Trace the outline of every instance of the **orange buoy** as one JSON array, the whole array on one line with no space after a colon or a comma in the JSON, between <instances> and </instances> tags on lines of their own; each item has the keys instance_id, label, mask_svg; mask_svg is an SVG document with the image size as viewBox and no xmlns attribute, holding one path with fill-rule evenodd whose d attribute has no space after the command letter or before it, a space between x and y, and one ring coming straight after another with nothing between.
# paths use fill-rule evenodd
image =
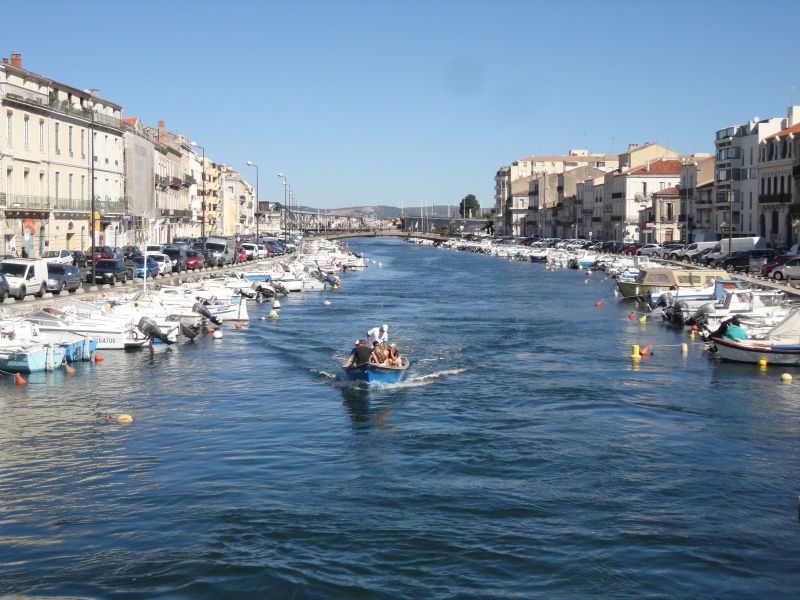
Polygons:
<instances>
[{"instance_id":1,"label":"orange buoy","mask_svg":"<svg viewBox=\"0 0 800 600\"><path fill-rule=\"evenodd\" d=\"M644 345L640 350L640 354L643 356L648 356L650 353L650 345Z\"/></svg>"},{"instance_id":2,"label":"orange buoy","mask_svg":"<svg viewBox=\"0 0 800 600\"><path fill-rule=\"evenodd\" d=\"M602 306L604 302L603 300L599 300L594 303L594 305L597 309L598 308Z\"/></svg>"},{"instance_id":3,"label":"orange buoy","mask_svg":"<svg viewBox=\"0 0 800 600\"><path fill-rule=\"evenodd\" d=\"M101 355L96 353L94 357L95 364L96 363L101 363L104 359L105 358Z\"/></svg>"},{"instance_id":4,"label":"orange buoy","mask_svg":"<svg viewBox=\"0 0 800 600\"><path fill-rule=\"evenodd\" d=\"M65 363L64 366L65 373L69 376L74 376L77 372L75 368Z\"/></svg>"},{"instance_id":5,"label":"orange buoy","mask_svg":"<svg viewBox=\"0 0 800 600\"><path fill-rule=\"evenodd\" d=\"M210 334L213 333L214 329L211 326L207 325L206 326L206 333Z\"/></svg>"},{"instance_id":6,"label":"orange buoy","mask_svg":"<svg viewBox=\"0 0 800 600\"><path fill-rule=\"evenodd\" d=\"M698 327L696 324L692 326L692 330L693 332L697 332L698 331Z\"/></svg>"},{"instance_id":7,"label":"orange buoy","mask_svg":"<svg viewBox=\"0 0 800 600\"><path fill-rule=\"evenodd\" d=\"M634 312L632 310L628 315L628 319L631 320L633 320L635 316Z\"/></svg>"},{"instance_id":8,"label":"orange buoy","mask_svg":"<svg viewBox=\"0 0 800 600\"><path fill-rule=\"evenodd\" d=\"M235 329L241 329L241 325L240 323L236 323L235 325Z\"/></svg>"},{"instance_id":9,"label":"orange buoy","mask_svg":"<svg viewBox=\"0 0 800 600\"><path fill-rule=\"evenodd\" d=\"M15 381L16 385L25 385L27 384L27 380L23 378L21 374L17 371L15 374Z\"/></svg>"}]
</instances>

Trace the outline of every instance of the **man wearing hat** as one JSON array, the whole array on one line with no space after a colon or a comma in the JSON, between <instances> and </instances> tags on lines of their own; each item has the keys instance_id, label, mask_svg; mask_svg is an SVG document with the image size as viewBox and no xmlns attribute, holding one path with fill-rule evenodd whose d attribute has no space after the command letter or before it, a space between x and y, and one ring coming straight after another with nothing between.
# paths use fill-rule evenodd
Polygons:
<instances>
[{"instance_id":1,"label":"man wearing hat","mask_svg":"<svg viewBox=\"0 0 800 600\"><path fill-rule=\"evenodd\" d=\"M388 342L388 325L384 323L380 327L376 326L368 330L367 335L368 342L369 346L372 346L374 342L383 343Z\"/></svg>"},{"instance_id":2,"label":"man wearing hat","mask_svg":"<svg viewBox=\"0 0 800 600\"><path fill-rule=\"evenodd\" d=\"M359 339L355 341L355 346L344 365L345 368L351 367L360 366L369 362L371 353L371 348L365 344L364 339Z\"/></svg>"}]
</instances>

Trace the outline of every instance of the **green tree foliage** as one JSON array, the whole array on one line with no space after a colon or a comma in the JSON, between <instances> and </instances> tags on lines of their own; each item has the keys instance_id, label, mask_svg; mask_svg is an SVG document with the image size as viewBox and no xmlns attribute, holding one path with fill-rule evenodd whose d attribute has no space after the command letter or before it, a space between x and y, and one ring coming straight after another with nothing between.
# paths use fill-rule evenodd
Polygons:
<instances>
[{"instance_id":1,"label":"green tree foliage","mask_svg":"<svg viewBox=\"0 0 800 600\"><path fill-rule=\"evenodd\" d=\"M459 212L462 217L473 218L480 214L480 206L476 198L473 194L469 194L461 200L459 207Z\"/></svg>"}]
</instances>

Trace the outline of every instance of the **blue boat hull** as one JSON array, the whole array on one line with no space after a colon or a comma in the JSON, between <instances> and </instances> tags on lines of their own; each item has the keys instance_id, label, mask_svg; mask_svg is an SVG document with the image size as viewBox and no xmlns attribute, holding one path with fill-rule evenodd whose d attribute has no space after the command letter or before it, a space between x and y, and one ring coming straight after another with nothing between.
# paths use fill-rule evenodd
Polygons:
<instances>
[{"instance_id":1,"label":"blue boat hull","mask_svg":"<svg viewBox=\"0 0 800 600\"><path fill-rule=\"evenodd\" d=\"M54 369L60 366L65 356L65 351L63 347L59 346L52 346L48 352L48 348L6 350L0 353L0 370L11 372L17 372L30 373L44 371L50 369Z\"/></svg>"},{"instance_id":2,"label":"blue boat hull","mask_svg":"<svg viewBox=\"0 0 800 600\"><path fill-rule=\"evenodd\" d=\"M397 384L402 381L405 376L409 364L407 359L403 359L403 366L399 367L387 367L374 364L367 364L356 367L344 368L345 375L351 381L370 386L377 385Z\"/></svg>"}]
</instances>

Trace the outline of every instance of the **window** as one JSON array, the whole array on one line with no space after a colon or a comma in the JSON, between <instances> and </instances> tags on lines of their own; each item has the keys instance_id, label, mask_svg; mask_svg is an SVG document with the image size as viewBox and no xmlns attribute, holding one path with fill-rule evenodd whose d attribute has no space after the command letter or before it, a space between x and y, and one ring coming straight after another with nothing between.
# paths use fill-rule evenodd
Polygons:
<instances>
[{"instance_id":1,"label":"window","mask_svg":"<svg viewBox=\"0 0 800 600\"><path fill-rule=\"evenodd\" d=\"M68 179L68 199L71 201L73 198L73 180L74 176L73 174L69 174Z\"/></svg>"},{"instance_id":2,"label":"window","mask_svg":"<svg viewBox=\"0 0 800 600\"><path fill-rule=\"evenodd\" d=\"M74 156L73 149L73 126L70 125L68 129L68 148L69 156L72 157Z\"/></svg>"},{"instance_id":3,"label":"window","mask_svg":"<svg viewBox=\"0 0 800 600\"><path fill-rule=\"evenodd\" d=\"M24 121L24 130L23 128L24 146L25 150L29 150L29 116L25 114Z\"/></svg>"},{"instance_id":4,"label":"window","mask_svg":"<svg viewBox=\"0 0 800 600\"><path fill-rule=\"evenodd\" d=\"M60 154L59 136L60 132L60 125L59 123L55 123L55 129L54 133L55 139L54 138L55 148L55 152L57 155Z\"/></svg>"},{"instance_id":5,"label":"window","mask_svg":"<svg viewBox=\"0 0 800 600\"><path fill-rule=\"evenodd\" d=\"M55 186L54 184L55 198L59 198L60 186L60 172L55 172Z\"/></svg>"},{"instance_id":6,"label":"window","mask_svg":"<svg viewBox=\"0 0 800 600\"><path fill-rule=\"evenodd\" d=\"M39 124L39 151L43 153L45 152L45 124L43 119L40 119Z\"/></svg>"},{"instance_id":7,"label":"window","mask_svg":"<svg viewBox=\"0 0 800 600\"><path fill-rule=\"evenodd\" d=\"M85 199L85 179L86 179L85 175L82 175L81 178L80 197L81 201Z\"/></svg>"},{"instance_id":8,"label":"window","mask_svg":"<svg viewBox=\"0 0 800 600\"><path fill-rule=\"evenodd\" d=\"M85 130L81 129L80 143L81 149L81 158L85 159L86 158L85 147Z\"/></svg>"},{"instance_id":9,"label":"window","mask_svg":"<svg viewBox=\"0 0 800 600\"><path fill-rule=\"evenodd\" d=\"M13 112L8 110L7 115L7 143L8 147L13 147Z\"/></svg>"},{"instance_id":10,"label":"window","mask_svg":"<svg viewBox=\"0 0 800 600\"><path fill-rule=\"evenodd\" d=\"M753 193L751 190L749 193L749 209L752 210L753 200ZM750 227L752 230L752 224L751 222Z\"/></svg>"},{"instance_id":11,"label":"window","mask_svg":"<svg viewBox=\"0 0 800 600\"><path fill-rule=\"evenodd\" d=\"M642 185L642 195L646 196L647 194L647 182L643 182Z\"/></svg>"}]
</instances>

